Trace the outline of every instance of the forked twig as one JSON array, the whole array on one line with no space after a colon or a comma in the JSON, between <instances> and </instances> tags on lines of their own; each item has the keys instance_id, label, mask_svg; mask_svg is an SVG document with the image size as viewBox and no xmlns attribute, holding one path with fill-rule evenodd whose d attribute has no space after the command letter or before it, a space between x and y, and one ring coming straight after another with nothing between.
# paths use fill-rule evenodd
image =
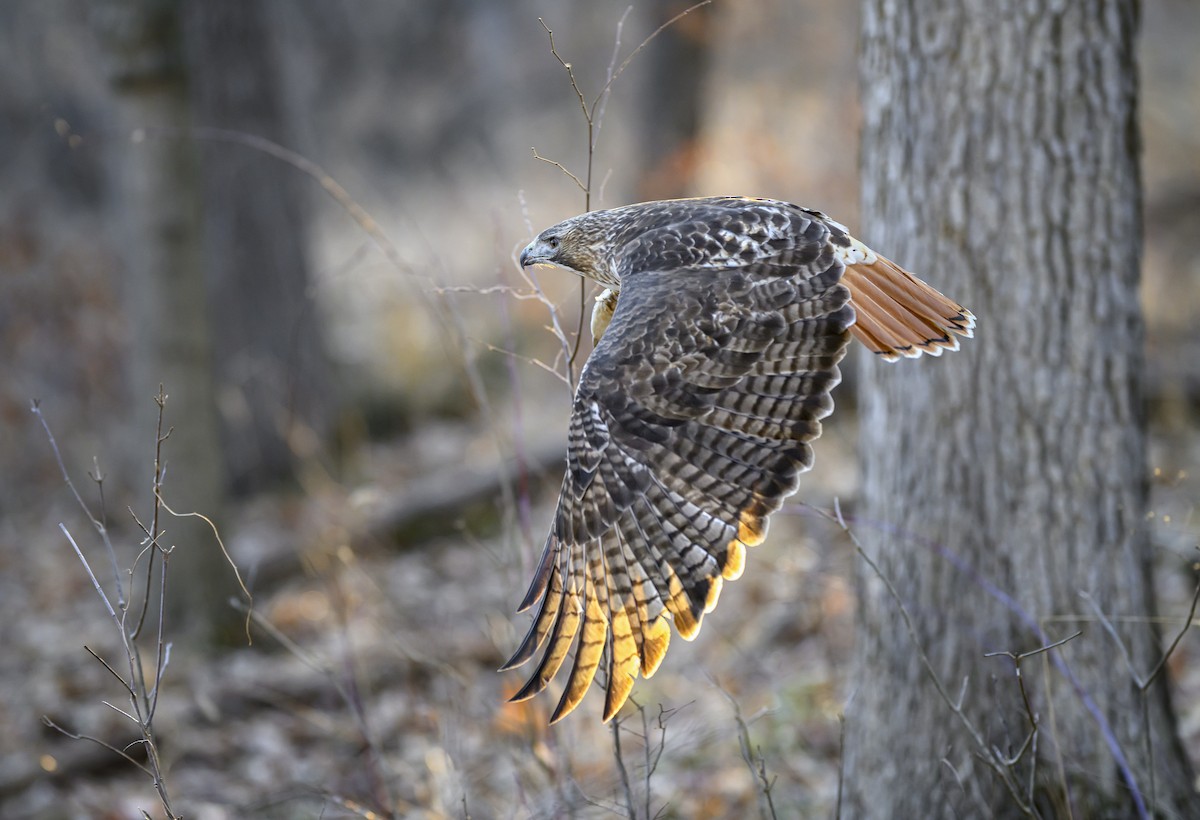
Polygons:
<instances>
[{"instance_id":1,"label":"forked twig","mask_svg":"<svg viewBox=\"0 0 1200 820\"><path fill-rule=\"evenodd\" d=\"M631 783L626 766L623 759L620 737L620 726L622 721L620 717L614 717L610 724L612 736L614 758L624 794L626 805L630 818L637 818L634 797Z\"/></svg>"},{"instance_id":2,"label":"forked twig","mask_svg":"<svg viewBox=\"0 0 1200 820\"><path fill-rule=\"evenodd\" d=\"M849 527L842 513L839 499L835 497L833 515L823 510L816 510L821 514L838 525L851 541L857 553L884 585L897 608L926 677L932 682L939 695L967 732L975 745L980 757L999 778L1022 814L1031 817L1038 817L1037 812L1023 797L1009 767L1004 765L984 738L982 733L962 708L961 700L957 703L951 698L925 651L908 609L892 582L862 546L856 535Z\"/></svg>"},{"instance_id":3,"label":"forked twig","mask_svg":"<svg viewBox=\"0 0 1200 820\"><path fill-rule=\"evenodd\" d=\"M73 739L91 741L119 755L150 777L166 816L173 819L177 817L172 809L153 725L162 678L170 658L170 644L164 640L163 623L167 585L167 565L170 551L158 545L157 522L148 529L138 522L147 537L151 559L147 566L147 593L135 626L131 620L130 602L124 597L119 570L115 570L118 599L115 606L95 574L81 547L63 522L58 525L78 558L119 635L128 667L127 676L121 674L97 652L86 646L85 650L117 680L129 702L129 709L123 709L107 701L102 703L138 726L141 738L134 742L141 745L146 755L146 763L136 760L126 751L91 736L68 731L47 717L42 718L46 725ZM137 639L152 597L150 580L153 570L153 555L162 552L158 601L158 626L153 688L149 687ZM90 521L96 529L114 565L118 566L105 523L92 514L75 489L48 424L35 401L32 408L45 430L66 482ZM155 495L157 495L163 473L161 466L161 444L168 437L161 433L163 408L166 397L161 387L156 400L159 406L158 435L155 457ZM93 478L101 488L103 479L97 466ZM130 570L131 583L136 571Z\"/></svg>"},{"instance_id":4,"label":"forked twig","mask_svg":"<svg viewBox=\"0 0 1200 820\"><path fill-rule=\"evenodd\" d=\"M207 516L199 512L176 512L159 494L155 494L158 501L169 514L178 518L198 518L209 526L225 560L232 570L241 591L247 601L247 618L245 622L245 632L248 645L253 643L250 632L249 612L253 610L254 599L243 579L239 569L226 547L214 522Z\"/></svg>"},{"instance_id":5,"label":"forked twig","mask_svg":"<svg viewBox=\"0 0 1200 820\"><path fill-rule=\"evenodd\" d=\"M1100 731L1105 745L1119 771L1138 818L1149 818L1149 814L1142 791L1139 787L1124 751L1104 713L1059 652L1045 655L1064 678ZM885 524L873 523L875 527L883 531L891 532L933 551L978 585L1019 619L1030 632L1045 642L1050 642L1039 622L1010 595L983 576L967 561L939 543L927 540ZM804 509L812 511L821 517L838 523L845 528L839 508L837 517L825 510L808 505L799 505ZM859 554L867 558L853 534L847 531Z\"/></svg>"},{"instance_id":6,"label":"forked twig","mask_svg":"<svg viewBox=\"0 0 1200 820\"><path fill-rule=\"evenodd\" d=\"M739 746L743 760L758 784L760 811L761 816L765 818L769 816L773 820L778 816L773 801L772 792L776 778L768 777L765 758L760 747L751 748L751 738L748 724L743 716L737 700L715 678L709 677L710 682L729 702L733 710L735 723L738 731Z\"/></svg>"},{"instance_id":7,"label":"forked twig","mask_svg":"<svg viewBox=\"0 0 1200 820\"><path fill-rule=\"evenodd\" d=\"M30 409L41 425L50 445L62 478L86 516L100 536L111 563L117 593L118 607L124 607L125 599L120 570L115 551L110 539L106 525L102 519L95 516L76 488L66 467L55 438L41 410L39 400L32 400ZM96 482L100 482L98 466Z\"/></svg>"},{"instance_id":8,"label":"forked twig","mask_svg":"<svg viewBox=\"0 0 1200 820\"><path fill-rule=\"evenodd\" d=\"M1143 677L1136 668L1129 650L1110 619L1090 594L1081 591L1080 596L1086 601L1107 634L1111 637L1121 654L1130 676L1138 688L1141 701L1146 751L1150 781L1151 804L1155 806L1157 780L1154 762L1155 758L1150 726L1149 702L1149 689L1160 676L1180 643L1192 626L1200 600L1200 581L1192 595L1187 617L1167 648L1161 655L1149 674Z\"/></svg>"},{"instance_id":9,"label":"forked twig","mask_svg":"<svg viewBox=\"0 0 1200 820\"><path fill-rule=\"evenodd\" d=\"M593 179L595 152L607 101L615 82L637 56L664 31L684 17L714 1L701 0L668 19L640 42L614 70L619 53L625 20L633 7L628 7L617 23L613 52L607 71L606 80L596 95L589 100L579 84L573 65L560 54L555 43L553 31L541 16L538 21L548 37L551 54L565 70L585 123L587 149L585 171L582 178L565 167L564 163L538 155L536 148L532 149L535 159L554 166L564 173L584 194L584 212L592 210ZM567 361L568 381L573 383L572 373L582 344L587 284L581 277L579 285L579 313L573 346Z\"/></svg>"}]
</instances>

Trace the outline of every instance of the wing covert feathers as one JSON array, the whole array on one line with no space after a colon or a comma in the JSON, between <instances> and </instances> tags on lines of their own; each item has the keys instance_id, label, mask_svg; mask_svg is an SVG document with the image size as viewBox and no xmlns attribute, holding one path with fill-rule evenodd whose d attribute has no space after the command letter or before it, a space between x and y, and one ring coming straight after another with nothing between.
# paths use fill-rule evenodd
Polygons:
<instances>
[{"instance_id":1,"label":"wing covert feathers","mask_svg":"<svg viewBox=\"0 0 1200 820\"><path fill-rule=\"evenodd\" d=\"M874 254L874 261L847 265L842 281L851 292L851 302L856 312L856 322L850 332L873 352L891 362L904 357L914 358L924 353L939 357L943 350L958 350L958 337L972 337L975 319L971 312L885 258Z\"/></svg>"},{"instance_id":2,"label":"wing covert feathers","mask_svg":"<svg viewBox=\"0 0 1200 820\"><path fill-rule=\"evenodd\" d=\"M568 457L554 522L520 611L535 610L527 633L503 670L537 660L532 675L511 700L522 701L544 691L574 653L551 723L576 709L598 674L606 690L602 719L612 719L627 700L638 676L653 676L666 654L673 628L687 641L698 635L704 615L715 608L724 583L741 577L748 549L765 541L769 521L812 463L812 443L833 406L831 392L840 380L838 366L852 333L887 360L957 348L957 336L970 336L975 320L969 312L852 238L843 227L816 212L768 200L718 198L654 203L586 215L593 221L611 220L604 238L620 247L619 300L610 277L592 329L600 339L579 377L568 436Z\"/></svg>"}]
</instances>

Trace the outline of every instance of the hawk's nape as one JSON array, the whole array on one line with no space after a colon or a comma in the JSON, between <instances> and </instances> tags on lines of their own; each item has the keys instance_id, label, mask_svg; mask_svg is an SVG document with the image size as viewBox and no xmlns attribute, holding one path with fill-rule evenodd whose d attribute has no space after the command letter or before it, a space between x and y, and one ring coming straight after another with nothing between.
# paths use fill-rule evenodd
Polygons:
<instances>
[{"instance_id":1,"label":"hawk's nape","mask_svg":"<svg viewBox=\"0 0 1200 820\"><path fill-rule=\"evenodd\" d=\"M768 200L722 198L660 202L585 214L547 230L522 254L522 261L558 263L604 283L618 294L615 313L581 374L571 413L567 468L551 530L521 610L537 607L529 632L503 670L522 665L541 653L531 677L511 700L521 701L544 691L574 650L574 658L552 723L576 708L603 664L606 690L604 721L611 719L627 699L637 675L652 676L667 650L671 621L685 640L696 637L704 614L715 607L724 580L737 579L743 570L746 548L764 541L769 517L796 488L799 474L812 465L811 445L833 405L831 395L851 332L888 359L957 348L956 335L971 335L972 314L851 238L843 227L816 212Z\"/></svg>"}]
</instances>

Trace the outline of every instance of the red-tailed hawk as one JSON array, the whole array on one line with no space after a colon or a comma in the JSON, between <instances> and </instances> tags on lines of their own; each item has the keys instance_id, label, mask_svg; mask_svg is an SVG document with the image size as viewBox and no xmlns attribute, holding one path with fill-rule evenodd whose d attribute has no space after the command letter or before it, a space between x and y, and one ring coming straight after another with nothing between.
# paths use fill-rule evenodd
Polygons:
<instances>
[{"instance_id":1,"label":"red-tailed hawk","mask_svg":"<svg viewBox=\"0 0 1200 820\"><path fill-rule=\"evenodd\" d=\"M652 676L665 655L670 635L669 620L684 639L695 638L704 615L715 607L723 582L742 575L746 549L765 540L768 521L813 461L811 445L833 405L830 392L840 379L838 366L852 335L887 360L958 349L958 336L972 336L973 314L851 237L845 227L816 211L766 199L724 197L653 202L582 214L543 231L520 255L521 265L553 263L606 286L593 317L593 332L600 340L582 370L571 413L567 468L550 534L520 612L538 605L532 627L503 670L526 663L544 646L540 662L514 702L544 691L575 645L573 665L552 723L575 709L606 660L605 722L626 700L638 674Z\"/></svg>"}]
</instances>

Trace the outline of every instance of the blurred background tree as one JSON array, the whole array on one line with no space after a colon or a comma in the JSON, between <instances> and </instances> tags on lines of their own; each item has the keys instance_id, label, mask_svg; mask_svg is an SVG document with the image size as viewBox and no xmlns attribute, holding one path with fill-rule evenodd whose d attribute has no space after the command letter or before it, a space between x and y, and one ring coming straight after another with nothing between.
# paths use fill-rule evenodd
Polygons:
<instances>
[{"instance_id":1,"label":"blurred background tree","mask_svg":"<svg viewBox=\"0 0 1200 820\"><path fill-rule=\"evenodd\" d=\"M170 466L163 493L173 508L219 519L227 494L245 495L291 477L300 459L317 455L327 439L340 397L327 362L307 264L306 202L311 181L237 138L283 140L291 132L285 114L280 71L266 3L217 0L181 3L158 0L106 0L93 11L93 21L107 49L111 80L118 102L119 129L136 137L111 143L121 206L112 212L120 222L126 263L123 290L135 336L130 349L130 378L134 396L152 396L163 383L169 396L166 421L180 431L166 446ZM179 546L170 559L180 583L169 597L171 622L201 640L240 620L225 602L235 589L231 575L213 549L208 525L196 519L171 519L166 543ZM153 431L158 408L146 400L135 403L139 429Z\"/></svg>"},{"instance_id":2,"label":"blurred background tree","mask_svg":"<svg viewBox=\"0 0 1200 820\"><path fill-rule=\"evenodd\" d=\"M640 112L642 139L636 154L638 169L637 200L674 198L693 195L696 173L703 159L702 146L705 105L710 90L706 81L713 45L714 10L710 5L696 9L659 34L642 67L651 81L642 85ZM664 24L693 4L676 0L657 0L651 4L651 23Z\"/></svg>"},{"instance_id":3,"label":"blurred background tree","mask_svg":"<svg viewBox=\"0 0 1200 820\"><path fill-rule=\"evenodd\" d=\"M167 395L166 424L180 431L165 443L166 465L163 494L168 504L180 511L200 511L219 520L223 513L225 463L216 404L212 340L225 329L212 325L202 241L205 215L198 150L189 132L193 114L188 99L188 67L183 55L180 4L151 0L108 0L95 8L95 26L106 50L108 73L116 96L115 119L126 135L140 130L139 137L110 142L112 161L116 163L113 220L119 232L123 258L121 291L132 336L127 359L133 421L139 446L117 464L144 474L154 461L136 460L153 446L159 410L150 399L163 386ZM169 560L177 582L168 598L171 630L202 645L212 639L216 623L231 611L225 602L235 588L227 582L228 572L209 547L212 535L199 519L164 519L163 547L177 547Z\"/></svg>"},{"instance_id":4,"label":"blurred background tree","mask_svg":"<svg viewBox=\"0 0 1200 820\"><path fill-rule=\"evenodd\" d=\"M314 300L308 260L311 235L307 220L313 181L282 161L270 161L252 145L240 146L206 136L208 128L287 144L296 132L288 112L275 16L270 3L259 0L192 0L179 6L188 68L189 121L202 130L198 135L203 222L203 242L216 402L220 410L226 485L237 495L259 490L292 475L297 463L316 454L328 439L342 396L326 357L324 321Z\"/></svg>"}]
</instances>

